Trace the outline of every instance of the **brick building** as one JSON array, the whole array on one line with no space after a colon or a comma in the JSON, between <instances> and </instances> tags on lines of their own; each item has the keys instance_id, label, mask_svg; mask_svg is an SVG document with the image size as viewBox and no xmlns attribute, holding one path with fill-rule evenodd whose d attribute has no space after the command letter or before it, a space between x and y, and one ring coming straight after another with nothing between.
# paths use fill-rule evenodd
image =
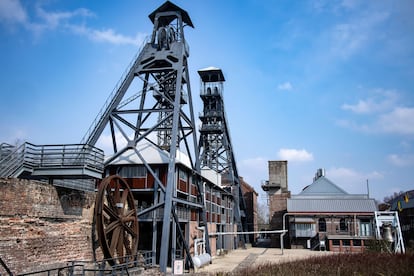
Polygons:
<instances>
[{"instance_id":1,"label":"brick building","mask_svg":"<svg viewBox=\"0 0 414 276\"><path fill-rule=\"evenodd\" d=\"M292 195L287 201L288 223L288 227L291 246L295 248L326 249L338 252L363 252L367 241L375 238L374 227L374 223L375 211L377 211L375 200L370 198L367 194L350 194L345 191L326 178L323 169L319 169L316 174L312 184L308 185L298 195Z\"/></svg>"},{"instance_id":2,"label":"brick building","mask_svg":"<svg viewBox=\"0 0 414 276\"><path fill-rule=\"evenodd\" d=\"M246 217L247 229L249 232L254 231L259 231L258 227L257 202L258 193L246 182L244 180L241 176L240 178L241 182L240 180L243 195L246 205ZM250 233L249 238L250 243L254 243L255 239L255 235Z\"/></svg>"}]
</instances>

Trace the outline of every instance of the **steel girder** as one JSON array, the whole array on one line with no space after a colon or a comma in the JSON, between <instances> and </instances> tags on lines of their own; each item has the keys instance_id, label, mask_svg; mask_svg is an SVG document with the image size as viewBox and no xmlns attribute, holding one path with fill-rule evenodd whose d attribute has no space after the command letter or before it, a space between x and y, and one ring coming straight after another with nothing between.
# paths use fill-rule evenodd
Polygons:
<instances>
[{"instance_id":1,"label":"steel girder","mask_svg":"<svg viewBox=\"0 0 414 276\"><path fill-rule=\"evenodd\" d=\"M225 80L221 69L213 67L209 67L198 71L202 82L202 87L200 96L203 101L203 113L199 116L202 123L200 131L199 150L199 159L201 163L201 168L205 167L210 168L224 175L228 178L230 187L235 201L233 210L238 232L246 232L247 228L245 216L246 205L242 194L241 185L234 154L224 106L223 94L223 84ZM239 235L239 241L244 245L247 236Z\"/></svg>"},{"instance_id":2,"label":"steel girder","mask_svg":"<svg viewBox=\"0 0 414 276\"><path fill-rule=\"evenodd\" d=\"M162 272L166 272L171 238L171 248L175 248L176 238L175 234L178 228L177 236L181 238L186 252L189 265L193 266L188 245L180 228L175 208L176 204L182 204L182 200L175 198L177 162L177 151L183 152L189 159L192 173L196 180L199 197L199 205L202 221L206 223L201 181L201 177L197 151L198 147L187 60L189 56L189 49L184 37L184 25L194 27L186 11L167 1L149 16L154 25L151 38L144 46L134 61L123 79L98 116L84 140L88 144L95 145L101 136L107 132L112 141L113 149L113 155L104 163L108 165L127 151L132 151L155 179L154 196L154 204L150 211L159 208L163 208L163 215L160 254L160 268ZM145 158L136 147L141 142L150 143L168 155L168 167L166 183L162 183ZM153 223L155 238L157 234L155 217ZM153 250L155 251L156 242L153 238ZM158 197L158 188L162 196ZM210 252L209 243L206 250Z\"/></svg>"}]
</instances>

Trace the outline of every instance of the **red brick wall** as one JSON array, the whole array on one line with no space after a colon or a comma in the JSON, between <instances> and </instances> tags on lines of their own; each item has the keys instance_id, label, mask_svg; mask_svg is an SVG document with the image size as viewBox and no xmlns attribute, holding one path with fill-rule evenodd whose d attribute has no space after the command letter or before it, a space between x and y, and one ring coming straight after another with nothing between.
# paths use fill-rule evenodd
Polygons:
<instances>
[{"instance_id":1,"label":"red brick wall","mask_svg":"<svg viewBox=\"0 0 414 276\"><path fill-rule=\"evenodd\" d=\"M20 273L49 268L58 265L65 265L68 260L93 260L91 236L91 229L93 213L93 208L95 193L91 192L83 192L57 187L40 182L16 179L8 179L0 178L0 256L13 273ZM0 266L0 274L6 274L5 270Z\"/></svg>"}]
</instances>

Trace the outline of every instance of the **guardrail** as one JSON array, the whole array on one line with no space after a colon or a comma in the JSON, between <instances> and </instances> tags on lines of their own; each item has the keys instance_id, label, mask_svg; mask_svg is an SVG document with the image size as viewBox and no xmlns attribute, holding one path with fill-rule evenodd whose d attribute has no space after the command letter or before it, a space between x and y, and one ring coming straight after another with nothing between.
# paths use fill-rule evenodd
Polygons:
<instances>
[{"instance_id":1,"label":"guardrail","mask_svg":"<svg viewBox=\"0 0 414 276\"><path fill-rule=\"evenodd\" d=\"M148 269L154 267L156 263L153 263L155 252L151 251L139 251L134 255L126 256L113 259L119 264L112 266L107 265L108 258L100 261L84 261L80 260L72 261L68 261L66 266L61 266L49 269L42 270L19 274L19 276L40 275L45 275L49 276L54 275L93 275L129 275L129 271L138 268Z\"/></svg>"},{"instance_id":2,"label":"guardrail","mask_svg":"<svg viewBox=\"0 0 414 276\"><path fill-rule=\"evenodd\" d=\"M104 167L103 163L104 159L104 152L96 147L85 144L71 144L49 145L36 145L26 142L25 142L0 161L0 176L6 177L15 176L19 176L14 174L18 173L19 169L26 168L31 170L38 169L68 168L79 167L85 168L99 172L103 171Z\"/></svg>"}]
</instances>

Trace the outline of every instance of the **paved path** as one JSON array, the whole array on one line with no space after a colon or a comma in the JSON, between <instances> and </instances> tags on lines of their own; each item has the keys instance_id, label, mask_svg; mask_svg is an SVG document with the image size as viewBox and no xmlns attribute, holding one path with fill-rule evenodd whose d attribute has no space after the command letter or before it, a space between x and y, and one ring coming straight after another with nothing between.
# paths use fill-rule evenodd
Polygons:
<instances>
[{"instance_id":1,"label":"paved path","mask_svg":"<svg viewBox=\"0 0 414 276\"><path fill-rule=\"evenodd\" d=\"M332 254L332 252L326 251L311 251L307 249L284 249L283 255L281 249L273 248L263 248L251 247L253 248L235 250L223 256L214 257L211 264L198 269L197 272L201 273L212 274L220 272L236 272L245 268L267 263L277 263L286 262L308 258L312 256L318 256Z\"/></svg>"}]
</instances>

